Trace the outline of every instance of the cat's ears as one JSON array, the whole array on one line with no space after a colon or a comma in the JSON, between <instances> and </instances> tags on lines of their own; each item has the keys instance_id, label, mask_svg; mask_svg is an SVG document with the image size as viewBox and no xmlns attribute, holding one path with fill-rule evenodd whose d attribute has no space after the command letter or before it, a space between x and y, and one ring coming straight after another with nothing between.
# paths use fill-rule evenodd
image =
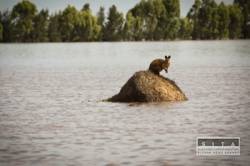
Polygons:
<instances>
[{"instance_id":1,"label":"cat's ears","mask_svg":"<svg viewBox=\"0 0 250 166\"><path fill-rule=\"evenodd\" d=\"M170 59L172 57L170 56L165 56L165 59Z\"/></svg>"}]
</instances>

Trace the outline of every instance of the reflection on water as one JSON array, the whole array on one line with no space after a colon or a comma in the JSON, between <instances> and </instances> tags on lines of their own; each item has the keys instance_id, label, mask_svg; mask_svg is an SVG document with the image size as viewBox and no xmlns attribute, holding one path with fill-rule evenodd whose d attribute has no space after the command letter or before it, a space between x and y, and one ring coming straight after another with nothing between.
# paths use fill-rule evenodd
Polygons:
<instances>
[{"instance_id":1,"label":"reflection on water","mask_svg":"<svg viewBox=\"0 0 250 166\"><path fill-rule=\"evenodd\" d=\"M213 165L236 165L248 165L250 152L250 58L250 41L187 41L183 42L162 42L114 43L41 44L0 44L0 165L104 165L108 164L119 165ZM172 55L172 64L170 68L168 77L176 81L190 99L186 102L174 103L126 104L99 102L118 92L120 88L135 71L147 69L151 60L169 53ZM241 138L241 155L234 158L230 157L224 158L215 157L211 158L201 158L196 156L195 149L195 141L197 136L236 136Z\"/></svg>"}]
</instances>

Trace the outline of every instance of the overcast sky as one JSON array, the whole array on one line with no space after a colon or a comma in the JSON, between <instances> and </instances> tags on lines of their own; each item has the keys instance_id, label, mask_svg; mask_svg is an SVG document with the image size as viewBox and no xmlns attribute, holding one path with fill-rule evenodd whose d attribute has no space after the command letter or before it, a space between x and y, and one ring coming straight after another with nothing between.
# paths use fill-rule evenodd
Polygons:
<instances>
[{"instance_id":1,"label":"overcast sky","mask_svg":"<svg viewBox=\"0 0 250 166\"><path fill-rule=\"evenodd\" d=\"M49 9L50 12L54 12L57 11L62 10L69 4L74 5L77 9L81 9L84 3L89 3L92 10L95 14L97 12L100 6L104 6L106 11L108 11L108 8L113 4L115 4L118 8L118 10L123 11L121 12L125 13L137 3L141 0L29 0L32 2L37 5L38 10L45 8ZM17 3L21 1L22 0L0 0L0 10L2 11L7 9L11 10L13 6ZM181 6L181 16L186 16L186 14L189 10L194 2L194 0L180 0ZM233 0L223 0L226 4L229 4L233 2ZM217 2L221 2L222 0L216 0Z\"/></svg>"}]
</instances>

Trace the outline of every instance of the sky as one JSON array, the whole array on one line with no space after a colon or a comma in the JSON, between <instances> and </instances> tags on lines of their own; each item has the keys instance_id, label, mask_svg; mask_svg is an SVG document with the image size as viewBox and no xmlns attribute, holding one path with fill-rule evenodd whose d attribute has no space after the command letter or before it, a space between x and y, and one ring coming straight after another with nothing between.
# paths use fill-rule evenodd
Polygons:
<instances>
[{"instance_id":1,"label":"sky","mask_svg":"<svg viewBox=\"0 0 250 166\"><path fill-rule=\"evenodd\" d=\"M89 3L92 10L95 14L99 10L100 6L103 6L107 12L109 7L114 4L117 6L118 10L123 12L124 13L125 13L141 0L29 0L32 2L37 6L38 10L44 9L48 9L52 13L61 10L63 10L68 4L73 5L78 9L81 9L82 7L85 3ZM181 15L182 17L186 16L187 13L193 4L195 0L180 0L181 10ZM0 0L0 10L3 11L7 9L11 10L14 5L21 1L22 0ZM217 0L215 1L219 3L222 1L226 2L225 3L225 4L229 4L233 2L233 0Z\"/></svg>"}]
</instances>

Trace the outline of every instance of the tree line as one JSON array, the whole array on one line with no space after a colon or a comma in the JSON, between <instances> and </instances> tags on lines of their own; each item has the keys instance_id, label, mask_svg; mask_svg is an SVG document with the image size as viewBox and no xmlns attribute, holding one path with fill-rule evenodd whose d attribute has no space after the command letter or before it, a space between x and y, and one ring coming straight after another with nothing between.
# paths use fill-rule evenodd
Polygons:
<instances>
[{"instance_id":1,"label":"tree line","mask_svg":"<svg viewBox=\"0 0 250 166\"><path fill-rule=\"evenodd\" d=\"M226 5L222 2L218 4L213 0L196 0L185 18L180 17L180 0L142 0L126 13L126 15L119 11L114 4L109 9L106 17L105 10L102 6L96 15L94 15L88 3L84 4L81 10L77 10L74 6L69 5L62 11L50 14L47 9L37 10L36 5L27 0L24 0L14 5L11 11L0 12L0 42L70 42L93 41L138 41L149 40L147 41L160 40L191 39L196 40L219 39L227 39L250 38L250 0L234 0L234 4Z\"/></svg>"}]
</instances>

